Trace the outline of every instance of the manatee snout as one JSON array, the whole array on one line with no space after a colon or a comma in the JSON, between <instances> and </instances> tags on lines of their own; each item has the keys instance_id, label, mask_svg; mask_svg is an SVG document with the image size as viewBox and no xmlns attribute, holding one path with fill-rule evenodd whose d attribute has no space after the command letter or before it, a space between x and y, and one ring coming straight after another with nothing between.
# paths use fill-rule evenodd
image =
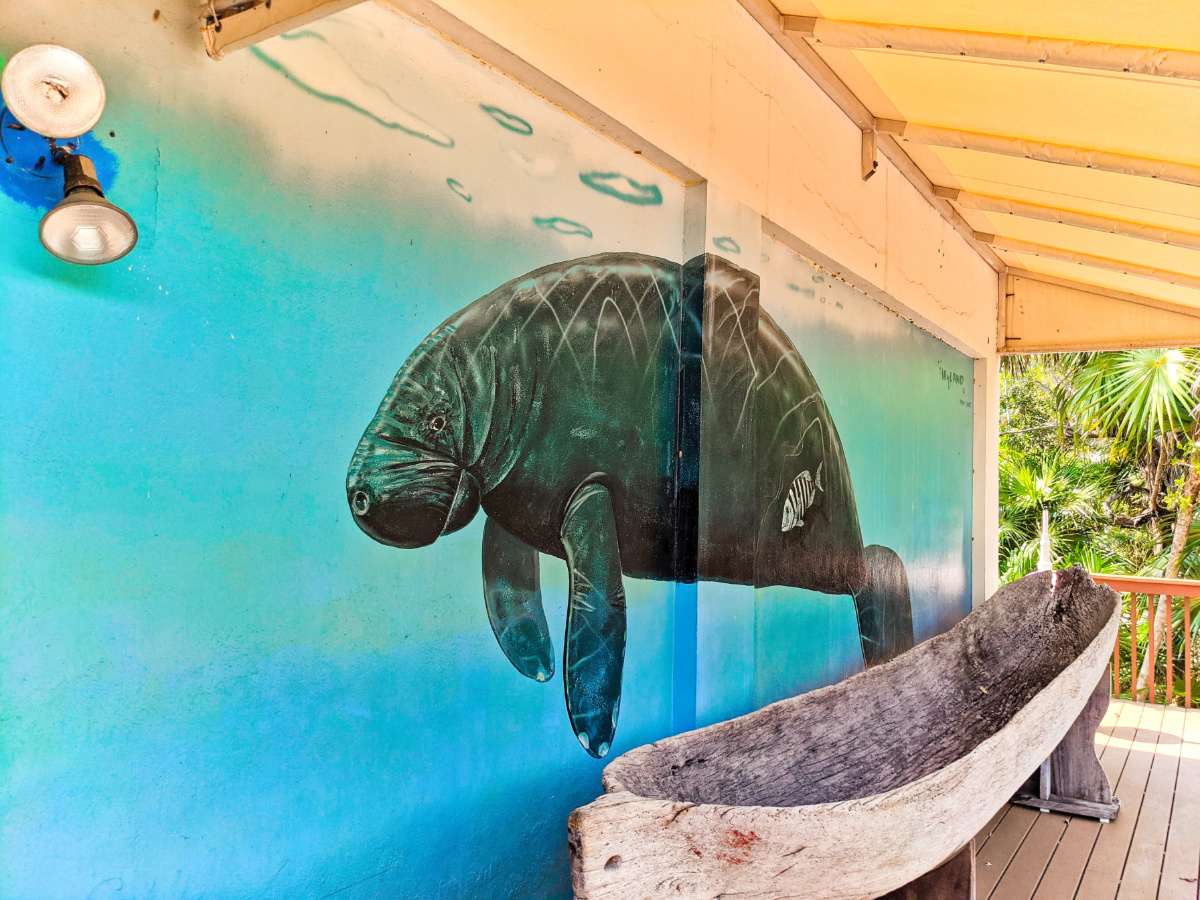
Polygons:
<instances>
[{"instance_id":1,"label":"manatee snout","mask_svg":"<svg viewBox=\"0 0 1200 900\"><path fill-rule=\"evenodd\" d=\"M481 492L478 481L468 472L450 460L428 451L390 443L374 436L365 437L356 453L347 477L347 498L355 523L372 539L387 545L407 549L430 545L440 536L457 530L469 523L479 509Z\"/></svg>"}]
</instances>

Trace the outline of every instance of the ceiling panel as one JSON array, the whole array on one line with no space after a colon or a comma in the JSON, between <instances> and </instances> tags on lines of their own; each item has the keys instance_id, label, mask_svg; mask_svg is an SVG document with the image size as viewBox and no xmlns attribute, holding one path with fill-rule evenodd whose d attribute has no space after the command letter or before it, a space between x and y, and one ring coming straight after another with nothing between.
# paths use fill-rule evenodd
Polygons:
<instances>
[{"instance_id":1,"label":"ceiling panel","mask_svg":"<svg viewBox=\"0 0 1200 900\"><path fill-rule=\"evenodd\" d=\"M1200 165L1200 82L1171 81L1116 73L1095 74L1018 64L885 51L854 51L853 55L907 122L1020 138L1157 159ZM832 52L827 57L837 72Z\"/></svg>"},{"instance_id":2,"label":"ceiling panel","mask_svg":"<svg viewBox=\"0 0 1200 900\"><path fill-rule=\"evenodd\" d=\"M1080 283L1192 307L1200 309L1200 291L1137 277L1076 264L1044 259L1000 250L999 254L1006 264L1012 267Z\"/></svg>"},{"instance_id":3,"label":"ceiling panel","mask_svg":"<svg viewBox=\"0 0 1200 900\"><path fill-rule=\"evenodd\" d=\"M918 125L1118 154L1118 159L1100 162L1121 165L1121 155L1148 161L1134 168L1152 169L1155 161L1193 166L1200 178L1200 81L922 52L837 49L815 42L810 45L877 119L897 119ZM1092 286L1200 308L1200 251L1102 230L1127 223L1200 236L1200 187L1072 165L1055 164L1004 154L1011 146L1001 141L994 153L901 141L901 147L934 185L1103 219L1099 229L971 208L969 197L955 205L974 231L1027 245L1037 252L1063 251L1093 258L1076 263L993 247L1007 265ZM834 19L1185 50L1200 53L1200 11L1195 0L1160 0L1134 7L1107 0L1088 2L922 0L901 4L879 0L777 0L780 13ZM1158 272L1164 280L1109 270L1110 262Z\"/></svg>"},{"instance_id":4,"label":"ceiling panel","mask_svg":"<svg viewBox=\"0 0 1200 900\"><path fill-rule=\"evenodd\" d=\"M1152 0L1139 4L1131 4L1126 0L1004 0L917 0L901 3L890 0L777 0L776 5L782 13L849 20L1095 41L1200 51L1200 17L1194 0Z\"/></svg>"},{"instance_id":5,"label":"ceiling panel","mask_svg":"<svg viewBox=\"0 0 1200 900\"><path fill-rule=\"evenodd\" d=\"M1062 166L1038 161L949 148L905 146L914 160L936 183L984 194L1200 233L1200 188L1083 168Z\"/></svg>"},{"instance_id":6,"label":"ceiling panel","mask_svg":"<svg viewBox=\"0 0 1200 900\"><path fill-rule=\"evenodd\" d=\"M1066 225L1010 215L963 209L963 216L979 231L1066 250L1200 278L1200 252L1188 249L1160 244L1138 238L1095 231Z\"/></svg>"}]
</instances>

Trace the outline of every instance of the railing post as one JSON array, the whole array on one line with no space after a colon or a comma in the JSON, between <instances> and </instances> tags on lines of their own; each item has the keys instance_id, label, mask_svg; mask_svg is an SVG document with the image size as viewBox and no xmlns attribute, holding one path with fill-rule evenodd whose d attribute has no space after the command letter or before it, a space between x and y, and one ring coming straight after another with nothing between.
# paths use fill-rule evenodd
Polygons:
<instances>
[{"instance_id":1,"label":"railing post","mask_svg":"<svg viewBox=\"0 0 1200 900\"><path fill-rule=\"evenodd\" d=\"M1130 644L1131 666L1131 698L1133 702L1138 702L1137 642L1137 592L1130 592Z\"/></svg>"},{"instance_id":2,"label":"railing post","mask_svg":"<svg viewBox=\"0 0 1200 900\"><path fill-rule=\"evenodd\" d=\"M1191 707L1192 664L1192 640L1191 617L1190 611L1192 598L1184 596L1184 625L1185 633L1184 638L1185 660L1185 709Z\"/></svg>"},{"instance_id":3,"label":"railing post","mask_svg":"<svg viewBox=\"0 0 1200 900\"><path fill-rule=\"evenodd\" d=\"M1120 699L1120 649L1119 628L1115 640L1112 671L1112 695L1114 699Z\"/></svg>"},{"instance_id":4,"label":"railing post","mask_svg":"<svg viewBox=\"0 0 1200 900\"><path fill-rule=\"evenodd\" d=\"M1173 616L1174 596L1165 596L1168 606L1168 612L1166 623L1164 645L1166 649L1165 676L1164 705L1169 706L1173 704L1173 692L1174 688L1173 681Z\"/></svg>"},{"instance_id":5,"label":"railing post","mask_svg":"<svg viewBox=\"0 0 1200 900\"><path fill-rule=\"evenodd\" d=\"M1148 702L1157 703L1156 690L1156 678L1157 644L1155 632L1156 605L1152 595L1147 594L1147 608L1148 626L1147 651L1149 659L1148 666Z\"/></svg>"}]
</instances>

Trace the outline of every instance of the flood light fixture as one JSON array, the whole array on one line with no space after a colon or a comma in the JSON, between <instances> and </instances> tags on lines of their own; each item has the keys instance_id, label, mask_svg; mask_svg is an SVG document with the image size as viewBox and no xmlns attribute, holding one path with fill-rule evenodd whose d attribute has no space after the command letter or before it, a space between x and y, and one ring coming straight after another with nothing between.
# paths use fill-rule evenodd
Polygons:
<instances>
[{"instance_id":1,"label":"flood light fixture","mask_svg":"<svg viewBox=\"0 0 1200 900\"><path fill-rule=\"evenodd\" d=\"M52 44L37 44L22 49L9 60L0 77L0 90L5 104L16 119L27 128L48 138L61 139L78 137L93 128L103 114L106 98L104 84L95 68L79 54L67 48Z\"/></svg>"},{"instance_id":2,"label":"flood light fixture","mask_svg":"<svg viewBox=\"0 0 1200 900\"><path fill-rule=\"evenodd\" d=\"M21 126L47 139L51 158L64 170L63 198L41 220L38 237L46 250L59 259L76 265L101 265L121 258L132 250L139 239L136 224L128 213L106 199L92 159L75 152L79 142L61 147L55 142L80 137L95 127L105 108L106 95L103 82L95 68L78 53L56 44L37 44L22 49L11 58L0 73L0 93L9 112Z\"/></svg>"},{"instance_id":3,"label":"flood light fixture","mask_svg":"<svg viewBox=\"0 0 1200 900\"><path fill-rule=\"evenodd\" d=\"M64 198L42 218L39 228L39 237L46 250L63 261L79 265L101 265L122 258L134 248L138 239L137 225L129 214L105 198L93 163L88 157L74 154L60 148L55 151L54 159L64 170Z\"/></svg>"}]
</instances>

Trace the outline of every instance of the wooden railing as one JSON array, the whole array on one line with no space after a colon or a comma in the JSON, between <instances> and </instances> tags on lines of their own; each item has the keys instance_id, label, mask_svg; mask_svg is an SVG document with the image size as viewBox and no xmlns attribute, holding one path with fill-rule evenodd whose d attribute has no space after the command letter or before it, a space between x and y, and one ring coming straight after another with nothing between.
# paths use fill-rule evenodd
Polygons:
<instances>
[{"instance_id":1,"label":"wooden railing","mask_svg":"<svg viewBox=\"0 0 1200 900\"><path fill-rule=\"evenodd\" d=\"M1200 580L1155 578L1091 573L1094 580L1127 595L1128 634L1123 643L1122 635L1118 633L1113 659L1113 695L1121 697L1121 662L1123 648L1130 665L1130 698L1136 701L1142 699L1157 703L1156 676L1159 653L1165 649L1165 678L1163 702L1171 704L1175 689L1175 641L1173 631L1173 618L1177 603L1181 602L1183 617L1183 702L1185 707L1192 707L1193 662L1192 607L1194 598L1200 598ZM1172 615L1168 616L1163 640L1157 642L1153 628L1148 627L1146 652L1153 661L1149 668L1149 677L1144 691L1139 698L1138 675L1139 659L1138 655L1139 625L1141 621L1139 595L1144 597L1147 623L1154 618L1158 597L1170 597Z\"/></svg>"}]
</instances>

